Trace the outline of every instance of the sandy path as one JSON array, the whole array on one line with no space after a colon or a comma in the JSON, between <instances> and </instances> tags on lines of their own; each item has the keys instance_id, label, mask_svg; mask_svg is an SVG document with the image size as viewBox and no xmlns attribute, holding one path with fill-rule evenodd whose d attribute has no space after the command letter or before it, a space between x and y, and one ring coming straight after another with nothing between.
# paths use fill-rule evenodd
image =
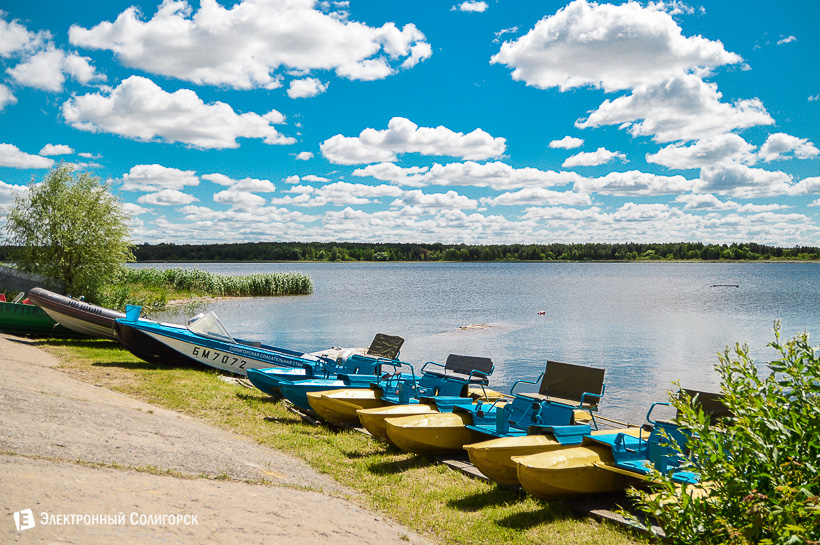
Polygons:
<instances>
[{"instance_id":1,"label":"sandy path","mask_svg":"<svg viewBox=\"0 0 820 545\"><path fill-rule=\"evenodd\" d=\"M3 507L0 542L7 543L270 543L424 543L417 535L340 497L355 493L309 468L303 461L177 413L162 409L105 389L74 380L55 368L58 361L26 340L0 334L0 502ZM36 527L17 531L12 513L31 508ZM171 471L174 476L123 469L130 467ZM105 515L105 522L90 520L91 515ZM174 515L174 522L158 518L162 515ZM50 515L44 525L43 513Z\"/></svg>"}]
</instances>

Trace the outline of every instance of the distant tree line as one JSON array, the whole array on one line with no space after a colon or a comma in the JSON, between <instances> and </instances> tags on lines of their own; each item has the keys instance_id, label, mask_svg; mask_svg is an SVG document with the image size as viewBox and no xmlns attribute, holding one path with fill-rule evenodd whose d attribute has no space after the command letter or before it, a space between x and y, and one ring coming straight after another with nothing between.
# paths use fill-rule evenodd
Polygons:
<instances>
[{"instance_id":1,"label":"distant tree line","mask_svg":"<svg viewBox=\"0 0 820 545\"><path fill-rule=\"evenodd\" d=\"M574 244L531 244L485 245L401 243L301 242L257 242L251 243L184 245L170 244L140 244L133 250L137 261L396 261L404 262L433 261L487 262L492 261L629 261L654 260L820 260L820 248L804 246L785 248L752 243L715 244L693 243L632 243L610 244L596 243Z\"/></svg>"}]
</instances>

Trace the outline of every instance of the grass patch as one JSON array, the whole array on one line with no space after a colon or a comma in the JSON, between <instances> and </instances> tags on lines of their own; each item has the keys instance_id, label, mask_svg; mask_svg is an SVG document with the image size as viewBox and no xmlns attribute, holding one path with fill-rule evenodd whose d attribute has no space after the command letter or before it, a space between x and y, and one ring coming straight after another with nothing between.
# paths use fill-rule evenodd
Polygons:
<instances>
[{"instance_id":1,"label":"grass patch","mask_svg":"<svg viewBox=\"0 0 820 545\"><path fill-rule=\"evenodd\" d=\"M290 453L307 461L312 467L360 493L365 506L382 512L417 532L443 544L573 544L592 543L608 545L644 543L644 539L627 530L589 518L577 518L559 503L542 502L526 495L469 477L444 465L435 464L430 458L401 452L358 432L305 423L302 419L262 392L220 381L216 371L149 364L140 360L110 341L53 339L44 342L43 347L61 359L61 369L76 378L115 390L163 407L181 412L222 428L247 436L261 444Z\"/></svg>"}]
</instances>

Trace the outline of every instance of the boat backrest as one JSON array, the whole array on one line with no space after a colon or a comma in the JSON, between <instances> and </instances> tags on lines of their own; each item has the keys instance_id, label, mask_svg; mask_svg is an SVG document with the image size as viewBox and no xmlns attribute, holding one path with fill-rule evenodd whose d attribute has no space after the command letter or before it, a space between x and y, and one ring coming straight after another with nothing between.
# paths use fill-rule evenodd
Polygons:
<instances>
[{"instance_id":1,"label":"boat backrest","mask_svg":"<svg viewBox=\"0 0 820 545\"><path fill-rule=\"evenodd\" d=\"M579 402L583 400L585 404L596 406L600 400L599 396L603 395L605 369L566 363L549 360L546 367L539 389L540 394L549 398ZM593 394L593 396L584 397L584 394Z\"/></svg>"},{"instance_id":2,"label":"boat backrest","mask_svg":"<svg viewBox=\"0 0 820 545\"><path fill-rule=\"evenodd\" d=\"M402 337L377 333L374 338L370 346L367 350L367 355L371 357L380 357L390 359L396 359L403 344L404 340Z\"/></svg>"},{"instance_id":3,"label":"boat backrest","mask_svg":"<svg viewBox=\"0 0 820 545\"><path fill-rule=\"evenodd\" d=\"M337 370L338 374L353 375L371 375L380 373L381 366L381 362L377 359L357 354L353 354L347 358Z\"/></svg>"},{"instance_id":4,"label":"boat backrest","mask_svg":"<svg viewBox=\"0 0 820 545\"><path fill-rule=\"evenodd\" d=\"M444 365L434 362L427 362L422 368L421 373L420 386L425 387L438 388L442 386L441 382L460 382L465 388L470 384L488 384L488 378L494 370L494 364L492 358L450 354Z\"/></svg>"},{"instance_id":5,"label":"boat backrest","mask_svg":"<svg viewBox=\"0 0 820 545\"><path fill-rule=\"evenodd\" d=\"M688 389L683 389L682 392L684 392L694 401L694 405L702 409L704 413L710 415L710 421L713 425L721 418L731 414L723 402L723 395L718 393L706 392ZM680 412L679 410L676 417L680 417Z\"/></svg>"},{"instance_id":6,"label":"boat backrest","mask_svg":"<svg viewBox=\"0 0 820 545\"><path fill-rule=\"evenodd\" d=\"M483 373L485 375L489 375L493 372L494 364L492 358L450 354L447 359L444 366L445 372L449 371L466 375L470 375L471 372L476 371Z\"/></svg>"}]
</instances>

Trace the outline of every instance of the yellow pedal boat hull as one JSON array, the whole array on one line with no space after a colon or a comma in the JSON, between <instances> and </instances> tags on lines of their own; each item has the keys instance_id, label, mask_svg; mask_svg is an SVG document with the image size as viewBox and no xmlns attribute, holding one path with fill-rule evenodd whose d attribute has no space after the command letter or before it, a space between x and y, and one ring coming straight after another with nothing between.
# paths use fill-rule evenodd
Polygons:
<instances>
[{"instance_id":1,"label":"yellow pedal boat hull","mask_svg":"<svg viewBox=\"0 0 820 545\"><path fill-rule=\"evenodd\" d=\"M528 435L522 436L497 438L470 445L465 445L465 449L468 453L472 464L486 476L497 483L508 486L519 486L517 465L512 458L516 456L523 456L561 449L570 447L560 443L551 435ZM614 430L598 430L591 432L590 436L598 436L619 433L624 433L637 437L641 432L640 427Z\"/></svg>"},{"instance_id":2,"label":"yellow pedal boat hull","mask_svg":"<svg viewBox=\"0 0 820 545\"><path fill-rule=\"evenodd\" d=\"M309 404L319 417L330 423L336 424L359 425L357 410L364 408L382 407L384 403L373 390L365 389L339 389L330 391L316 392L311 392L307 394Z\"/></svg>"},{"instance_id":3,"label":"yellow pedal boat hull","mask_svg":"<svg viewBox=\"0 0 820 545\"><path fill-rule=\"evenodd\" d=\"M517 464L511 459L515 456L523 456L547 451L551 449L562 448L561 444L550 435L529 435L525 436L502 437L463 446L468 454L473 465L487 477L497 483L507 486L516 487L520 485L517 474Z\"/></svg>"},{"instance_id":4,"label":"yellow pedal boat hull","mask_svg":"<svg viewBox=\"0 0 820 545\"><path fill-rule=\"evenodd\" d=\"M387 426L386 419L413 415L430 414L438 412L433 406L425 404L409 404L407 405L397 405L360 409L356 411L361 425L375 438L381 441L391 443L387 433Z\"/></svg>"},{"instance_id":5,"label":"yellow pedal boat hull","mask_svg":"<svg viewBox=\"0 0 820 545\"><path fill-rule=\"evenodd\" d=\"M472 415L465 413L436 413L399 417L386 419L388 437L393 444L407 452L423 454L432 454L458 452L463 450L464 445L478 442L487 438L483 434L470 430L466 426L472 423Z\"/></svg>"},{"instance_id":6,"label":"yellow pedal boat hull","mask_svg":"<svg viewBox=\"0 0 820 545\"><path fill-rule=\"evenodd\" d=\"M626 474L610 471L603 467L613 463L610 447L602 445L568 447L526 456L515 456L511 459L517 464L517 475L520 483L528 493L539 499L552 500L584 495L614 492L622 490L641 480Z\"/></svg>"}]
</instances>

